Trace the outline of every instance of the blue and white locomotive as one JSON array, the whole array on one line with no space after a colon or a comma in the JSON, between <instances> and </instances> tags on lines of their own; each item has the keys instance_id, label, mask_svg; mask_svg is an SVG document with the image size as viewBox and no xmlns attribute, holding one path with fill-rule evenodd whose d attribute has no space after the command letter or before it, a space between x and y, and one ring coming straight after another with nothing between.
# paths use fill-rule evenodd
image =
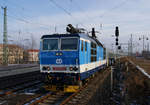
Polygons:
<instances>
[{"instance_id":1,"label":"blue and white locomotive","mask_svg":"<svg viewBox=\"0 0 150 105\"><path fill-rule=\"evenodd\" d=\"M84 81L91 76L96 72L102 69L106 66L106 53L105 49L101 43L96 39L95 35L90 36L84 33L72 33L68 34L62 34L44 35L42 36L40 44L40 70L46 78L46 84L47 82L46 88L54 91L58 89L61 89L67 92L73 92L77 90L81 85L83 81Z\"/></svg>"}]
</instances>

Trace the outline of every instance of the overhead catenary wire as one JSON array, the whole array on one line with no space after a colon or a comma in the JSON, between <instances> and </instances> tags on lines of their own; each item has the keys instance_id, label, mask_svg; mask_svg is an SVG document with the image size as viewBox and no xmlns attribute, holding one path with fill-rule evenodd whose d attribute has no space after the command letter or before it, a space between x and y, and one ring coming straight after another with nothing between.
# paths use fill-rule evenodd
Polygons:
<instances>
[{"instance_id":1,"label":"overhead catenary wire","mask_svg":"<svg viewBox=\"0 0 150 105\"><path fill-rule=\"evenodd\" d=\"M63 11L68 15L74 19L74 20L78 20L79 19L75 19L77 18L73 16L72 13L71 13L63 7L56 2L57 1L51 0L47 0L49 1L55 5L55 6ZM83 25L84 24L80 22L78 23L84 27L85 27L87 26Z\"/></svg>"},{"instance_id":2,"label":"overhead catenary wire","mask_svg":"<svg viewBox=\"0 0 150 105\"><path fill-rule=\"evenodd\" d=\"M72 2L77 6L74 6L78 8L76 9L78 9L83 12L81 13L83 14L85 18L88 18L86 19L91 21L91 19L85 12L84 14L84 9L82 8L81 7L75 0L70 0L70 2ZM91 24L90 23L90 25L91 25Z\"/></svg>"},{"instance_id":3,"label":"overhead catenary wire","mask_svg":"<svg viewBox=\"0 0 150 105\"><path fill-rule=\"evenodd\" d=\"M26 23L26 24L34 24L34 25L38 25L39 26L39 28L46 29L46 30L51 30L48 28L47 27L50 27L50 25L47 25L42 23L33 22L33 21L29 20L29 18L34 18L30 16L27 16L27 15L22 16L21 18L18 17L15 14L14 15L11 15L9 14L9 15L7 15L8 17L9 18ZM19 6L21 9L25 10L25 8L18 5L13 2L11 2L11 4L15 5L15 7ZM14 13L14 11L10 11L10 9L7 9L8 12L10 12L11 14ZM3 0L4 2L6 2L6 0ZM10 3L10 2L9 2ZM2 6L1 6L2 7ZM27 17L27 18L26 18Z\"/></svg>"},{"instance_id":4,"label":"overhead catenary wire","mask_svg":"<svg viewBox=\"0 0 150 105\"><path fill-rule=\"evenodd\" d=\"M56 5L54 6L56 6L60 9L61 9L67 14L70 16L72 16L72 14L64 8L57 3L53 0L48 0L54 4Z\"/></svg>"},{"instance_id":5,"label":"overhead catenary wire","mask_svg":"<svg viewBox=\"0 0 150 105\"><path fill-rule=\"evenodd\" d=\"M37 23L33 23L27 20L20 18L19 18L9 15L6 16L12 19L16 19L15 20L23 22L27 24L31 24L34 25L32 24L36 25L40 25L39 28L41 28L49 30L49 28L45 27L41 24Z\"/></svg>"},{"instance_id":6,"label":"overhead catenary wire","mask_svg":"<svg viewBox=\"0 0 150 105\"><path fill-rule=\"evenodd\" d=\"M23 18L28 18L26 19L32 18L33 18L33 17L26 14L24 14L22 13L26 11L25 10L29 11L33 11L32 10L21 6L11 1L10 3L10 1L6 3L13 4L10 6L13 7L17 9L19 8L17 7L21 8L18 10L20 10L24 11L20 13L20 12L14 15L16 16L18 14ZM14 13L15 12L10 10L12 9L8 9L7 10L12 12L10 13ZM5 1L6 2L6 0L2 0Z\"/></svg>"},{"instance_id":7,"label":"overhead catenary wire","mask_svg":"<svg viewBox=\"0 0 150 105\"><path fill-rule=\"evenodd\" d=\"M13 18L13 19L26 23L26 24L37 24L37 25L41 25L42 26L42 28L44 28L49 30L49 28L46 28L46 27L49 27L49 25L46 25L41 23L38 23L36 22L36 23L34 23L30 21L29 18L33 18L33 17L30 17L26 15L26 16L25 15L20 18L19 17L16 17L16 15L15 16L10 16L10 15L8 17ZM73 17L71 13L67 11L66 9L61 6L57 3L55 1L52 1L54 5L55 4L55 6L57 6L59 9L63 9L63 11L65 11L66 14L72 17L72 18L74 18L74 20L78 20L74 16ZM11 2L11 4L15 5L16 8L19 5L15 4L15 3ZM25 10L25 8L24 7L19 6L22 10ZM85 27L82 23L80 23L82 26ZM13 13L14 11L11 11L10 13ZM3 0L4 2L5 0ZM44 25L45 27L43 27ZM28 17L26 18L26 17ZM9 2L10 3L10 2ZM10 10L9 10L10 11ZM27 19L28 18L28 19Z\"/></svg>"},{"instance_id":8,"label":"overhead catenary wire","mask_svg":"<svg viewBox=\"0 0 150 105\"><path fill-rule=\"evenodd\" d=\"M102 18L106 15L110 13L110 11L112 11L119 8L123 5L125 5L125 3L129 0L123 0L122 2L117 4L118 5L113 6L112 8L105 12L100 15L100 18ZM78 8L79 9L81 10L79 11L83 11L83 9L79 6L81 5L77 5L79 4L74 0L69 0L70 2L74 2L75 4ZM93 19L93 17L89 17L89 16L85 14L85 16L89 21L94 20L95 16ZM100 25L100 26L102 30L102 22Z\"/></svg>"},{"instance_id":9,"label":"overhead catenary wire","mask_svg":"<svg viewBox=\"0 0 150 105\"><path fill-rule=\"evenodd\" d=\"M63 7L54 0L48 0L55 5L56 7L57 5L57 9L58 8L64 11L64 12L75 20L77 21L78 20L74 15L73 17L72 13ZM108 13L113 10L118 8L127 2L129 0L124 0L124 1L113 7L109 10L103 13L100 17L102 18L103 17ZM39 23L34 23L26 19L20 18L19 19L15 16L12 18L17 18L17 20L24 22L28 24L35 24L43 26L45 26L45 29L47 26L50 27L47 25L46 25ZM78 7L82 12L83 10L80 6L80 5L77 5L79 4L75 2L77 1L71 0L71 2L74 2L76 6L78 6ZM17 5L11 1L12 4L18 6L23 10L25 10L25 8L19 5ZM86 18L91 21L91 18L87 15L85 15ZM81 22L78 23L80 24L84 27L88 27L86 26ZM2 0L5 1L6 3L6 0ZM93 18L92 20L94 20Z\"/></svg>"},{"instance_id":10,"label":"overhead catenary wire","mask_svg":"<svg viewBox=\"0 0 150 105\"><path fill-rule=\"evenodd\" d=\"M123 0L122 2L117 4L118 5L113 6L112 8L105 12L100 15L100 18L102 18L111 11L112 11L119 8L123 5L125 5L126 2L130 0ZM75 0L70 0L70 2L74 2L75 4L78 8L79 9L82 11L84 11L82 9ZM91 21L91 17L90 17L87 15L85 15L85 17L89 18L87 19ZM95 17L94 16L94 18L95 18Z\"/></svg>"},{"instance_id":11,"label":"overhead catenary wire","mask_svg":"<svg viewBox=\"0 0 150 105\"><path fill-rule=\"evenodd\" d=\"M105 15L111 13L109 12L119 8L123 5L125 5L125 3L128 3L126 2L130 0L123 0L122 2L112 7L112 8L105 12L101 15L100 14L100 18L103 18Z\"/></svg>"},{"instance_id":12,"label":"overhead catenary wire","mask_svg":"<svg viewBox=\"0 0 150 105\"><path fill-rule=\"evenodd\" d=\"M79 11L83 11L82 12L85 16L87 18L90 20L91 18L86 14L84 12L83 8L81 8L81 6L74 0L70 0L70 2L73 2L76 6L74 7L77 7L77 9L81 10Z\"/></svg>"},{"instance_id":13,"label":"overhead catenary wire","mask_svg":"<svg viewBox=\"0 0 150 105\"><path fill-rule=\"evenodd\" d=\"M44 24L38 23L34 23L28 20L21 18L19 18L15 16L9 15L7 13L7 17L15 20L20 21L27 24L33 24L31 25L35 24L33 25L39 25L39 28L44 28L42 29L51 30L48 28L46 28L50 26ZM3 12L2 14L4 15ZM2 7L2 6L1 5L1 7Z\"/></svg>"}]
</instances>

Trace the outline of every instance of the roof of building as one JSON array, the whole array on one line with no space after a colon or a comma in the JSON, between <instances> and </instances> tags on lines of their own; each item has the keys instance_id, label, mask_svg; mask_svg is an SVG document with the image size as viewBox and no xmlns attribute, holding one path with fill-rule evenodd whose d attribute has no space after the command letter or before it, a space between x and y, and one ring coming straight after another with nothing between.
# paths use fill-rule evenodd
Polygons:
<instances>
[{"instance_id":1,"label":"roof of building","mask_svg":"<svg viewBox=\"0 0 150 105\"><path fill-rule=\"evenodd\" d=\"M23 49L19 46L14 44L7 44L8 48L18 48ZM0 47L3 47L3 44L0 44Z\"/></svg>"},{"instance_id":2,"label":"roof of building","mask_svg":"<svg viewBox=\"0 0 150 105\"><path fill-rule=\"evenodd\" d=\"M37 49L31 49L27 50L27 52L39 52L39 50Z\"/></svg>"}]
</instances>

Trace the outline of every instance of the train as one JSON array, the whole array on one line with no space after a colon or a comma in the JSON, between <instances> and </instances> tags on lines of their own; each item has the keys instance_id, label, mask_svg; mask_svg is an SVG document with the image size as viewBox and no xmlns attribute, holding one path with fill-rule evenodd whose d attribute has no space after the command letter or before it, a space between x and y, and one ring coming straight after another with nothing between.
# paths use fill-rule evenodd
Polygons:
<instances>
[{"instance_id":1,"label":"train","mask_svg":"<svg viewBox=\"0 0 150 105\"><path fill-rule=\"evenodd\" d=\"M44 35L41 37L40 46L40 51L39 55L40 59L40 71L45 78L45 88L48 90L53 91L62 90L66 92L75 92L81 87L86 80L92 76L97 72L105 68L107 65L106 49L103 45L96 37L94 27L92 30L92 34L91 36L85 33L79 31L72 27L66 30L70 32L66 34L60 34Z\"/></svg>"}]
</instances>

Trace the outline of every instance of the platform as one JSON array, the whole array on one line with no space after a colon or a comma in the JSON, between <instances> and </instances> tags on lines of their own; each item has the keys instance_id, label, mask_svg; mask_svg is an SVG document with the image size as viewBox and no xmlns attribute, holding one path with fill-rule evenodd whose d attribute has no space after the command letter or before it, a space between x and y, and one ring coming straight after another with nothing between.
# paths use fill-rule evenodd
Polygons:
<instances>
[{"instance_id":1,"label":"platform","mask_svg":"<svg viewBox=\"0 0 150 105\"><path fill-rule=\"evenodd\" d=\"M39 71L40 71L40 68L38 64L18 64L14 65L2 66L0 66L0 77L3 77L13 75L21 74L30 72Z\"/></svg>"}]
</instances>

